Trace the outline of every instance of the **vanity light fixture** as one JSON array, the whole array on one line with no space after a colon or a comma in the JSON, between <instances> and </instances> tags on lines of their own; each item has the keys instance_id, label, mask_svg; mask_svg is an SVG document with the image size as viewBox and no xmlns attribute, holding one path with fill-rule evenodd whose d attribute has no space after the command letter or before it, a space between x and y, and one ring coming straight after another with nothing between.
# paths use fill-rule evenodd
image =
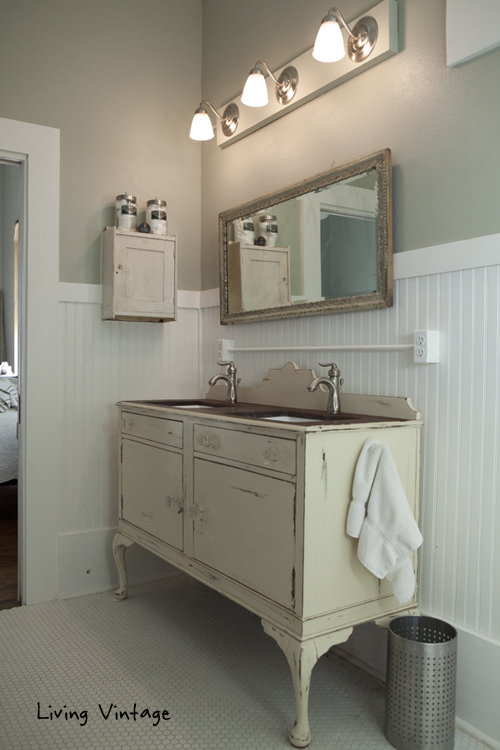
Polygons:
<instances>
[{"instance_id":1,"label":"vanity light fixture","mask_svg":"<svg viewBox=\"0 0 500 750\"><path fill-rule=\"evenodd\" d=\"M251 107L261 107L267 105L269 100L265 78L261 68L265 70L275 84L275 90L277 101L281 104L288 104L293 98L296 92L298 84L298 73L296 68L292 66L286 67L282 72L279 78L276 78L270 69L264 61L258 61L250 72L244 87L240 102Z\"/></svg>"},{"instance_id":2,"label":"vanity light fixture","mask_svg":"<svg viewBox=\"0 0 500 750\"><path fill-rule=\"evenodd\" d=\"M335 62L341 60L345 55L345 51L340 23L348 33L347 50L349 58L354 62L361 62L369 56L374 48L378 37L378 25L376 20L370 16L363 17L351 30L339 10L333 7L323 19L317 35L312 55L317 60L321 62Z\"/></svg>"},{"instance_id":3,"label":"vanity light fixture","mask_svg":"<svg viewBox=\"0 0 500 750\"><path fill-rule=\"evenodd\" d=\"M207 101L204 100L196 110L192 122L189 136L192 140L199 141L204 141L212 139L214 135L212 123L208 114L203 105L205 105L215 114L218 119L222 120L222 131L226 137L234 134L238 126L239 118L239 110L236 104L232 103L227 106L222 115Z\"/></svg>"}]
</instances>

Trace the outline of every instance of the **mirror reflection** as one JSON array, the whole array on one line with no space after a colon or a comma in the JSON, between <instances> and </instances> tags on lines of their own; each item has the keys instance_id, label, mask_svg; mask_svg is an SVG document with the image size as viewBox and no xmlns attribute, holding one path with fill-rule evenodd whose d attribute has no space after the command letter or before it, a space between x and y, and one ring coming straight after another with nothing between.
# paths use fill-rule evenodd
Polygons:
<instances>
[{"instance_id":1,"label":"mirror reflection","mask_svg":"<svg viewBox=\"0 0 500 750\"><path fill-rule=\"evenodd\" d=\"M390 180L390 152L387 150L359 162L318 176L286 190L221 215L222 322L240 321L345 310L387 306L392 303Z\"/></svg>"}]
</instances>

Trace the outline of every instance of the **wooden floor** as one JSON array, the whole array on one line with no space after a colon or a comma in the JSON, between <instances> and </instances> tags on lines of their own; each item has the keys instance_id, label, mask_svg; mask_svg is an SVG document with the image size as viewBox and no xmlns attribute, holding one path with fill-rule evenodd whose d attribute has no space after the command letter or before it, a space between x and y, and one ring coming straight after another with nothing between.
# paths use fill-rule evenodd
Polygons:
<instances>
[{"instance_id":1,"label":"wooden floor","mask_svg":"<svg viewBox=\"0 0 500 750\"><path fill-rule=\"evenodd\" d=\"M0 610L20 606L20 602L17 599L17 485L0 485Z\"/></svg>"}]
</instances>

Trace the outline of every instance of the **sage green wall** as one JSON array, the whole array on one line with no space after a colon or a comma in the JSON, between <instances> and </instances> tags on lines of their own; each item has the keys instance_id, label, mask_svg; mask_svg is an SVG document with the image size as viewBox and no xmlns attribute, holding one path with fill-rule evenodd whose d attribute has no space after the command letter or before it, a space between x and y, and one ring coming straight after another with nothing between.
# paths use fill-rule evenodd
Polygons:
<instances>
[{"instance_id":1,"label":"sage green wall","mask_svg":"<svg viewBox=\"0 0 500 750\"><path fill-rule=\"evenodd\" d=\"M217 216L220 212L313 175L389 146L393 155L394 251L405 251L500 232L500 99L498 92L500 73L500 49L452 70L446 67L445 34L445 0L399 0L400 20L400 53L225 149L218 148L214 141L203 145L202 272L203 289L218 286ZM242 0L203 0L203 96L217 107L241 93L248 72L258 59L264 59L274 71L313 46L318 25L330 6L322 0L253 0L251 7ZM367 11L377 0L339 0L338 7L349 20Z\"/></svg>"},{"instance_id":2,"label":"sage green wall","mask_svg":"<svg viewBox=\"0 0 500 750\"><path fill-rule=\"evenodd\" d=\"M200 101L202 0L85 0L0 0L0 116L61 129L60 274L61 281L100 283L100 238L103 227L114 223L114 198L125 189L137 195L141 211L147 200L158 196L168 201L169 231L179 235L179 286L184 289L200 289L200 148L189 142L187 135L192 112Z\"/></svg>"}]
</instances>

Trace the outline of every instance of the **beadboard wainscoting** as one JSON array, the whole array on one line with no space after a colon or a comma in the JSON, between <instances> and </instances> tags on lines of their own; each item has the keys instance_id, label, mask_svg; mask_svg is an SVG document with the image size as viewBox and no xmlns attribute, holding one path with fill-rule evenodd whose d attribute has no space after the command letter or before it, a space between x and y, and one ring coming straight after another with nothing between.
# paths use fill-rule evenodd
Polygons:
<instances>
[{"instance_id":1,"label":"beadboard wainscoting","mask_svg":"<svg viewBox=\"0 0 500 750\"><path fill-rule=\"evenodd\" d=\"M60 463L58 525L58 589L60 597L76 596L110 589L117 584L116 567L111 554L111 540L117 524L118 481L118 411L115 405L118 400L198 396L199 391L200 308L199 293L181 292L179 298L178 321L169 324L101 320L102 287L97 285L61 284L59 288L59 329L60 363L57 375L58 426ZM161 577L172 572L172 568L145 551L137 549L127 561L131 575L137 582Z\"/></svg>"},{"instance_id":2,"label":"beadboard wainscoting","mask_svg":"<svg viewBox=\"0 0 500 750\"><path fill-rule=\"evenodd\" d=\"M234 339L234 347L276 347L316 345L412 344L414 330L439 330L441 334L440 364L414 364L412 350L397 352L275 352L235 353L234 358L242 384L257 386L269 368L280 368L288 359L323 373L317 362L336 362L345 380L344 392L410 397L425 421L422 440L420 525L425 540L420 554L419 598L422 612L446 620L457 627L468 653L460 658L457 713L464 728L476 727L500 747L500 719L496 708L500 662L500 387L500 235L395 255L394 307L388 309L240 325L220 326L218 306L203 308L203 381L219 370L216 361L216 339ZM385 644L375 628L371 668L380 673L380 660L376 657ZM371 662L365 648L362 661ZM355 643L350 652L357 656Z\"/></svg>"}]
</instances>

